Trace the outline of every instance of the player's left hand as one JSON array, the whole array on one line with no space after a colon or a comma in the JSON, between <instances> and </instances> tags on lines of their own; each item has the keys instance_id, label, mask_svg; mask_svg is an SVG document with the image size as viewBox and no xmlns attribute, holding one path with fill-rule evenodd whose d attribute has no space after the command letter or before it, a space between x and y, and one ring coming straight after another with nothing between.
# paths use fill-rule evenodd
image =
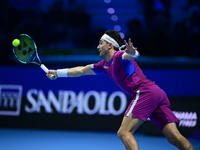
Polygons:
<instances>
[{"instance_id":1,"label":"player's left hand","mask_svg":"<svg viewBox=\"0 0 200 150\"><path fill-rule=\"evenodd\" d=\"M131 38L129 38L128 43L125 39L124 42L126 46L126 49L125 50L128 54L135 55L135 50L137 50L137 47L134 47L132 41L131 43Z\"/></svg>"}]
</instances>

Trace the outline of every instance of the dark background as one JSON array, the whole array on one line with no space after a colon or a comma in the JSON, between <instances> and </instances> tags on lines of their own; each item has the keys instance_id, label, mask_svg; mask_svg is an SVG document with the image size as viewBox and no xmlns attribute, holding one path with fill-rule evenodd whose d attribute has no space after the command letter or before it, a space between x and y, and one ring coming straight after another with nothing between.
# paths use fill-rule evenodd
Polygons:
<instances>
[{"instance_id":1,"label":"dark background","mask_svg":"<svg viewBox=\"0 0 200 150\"><path fill-rule=\"evenodd\" d=\"M59 58L55 56L63 55L88 55L92 57L99 54L96 49L99 39L106 30L116 30L121 34L123 39L132 38L133 43L137 47L141 54L141 56L156 57L166 57L171 59L177 57L184 61L186 57L193 61L200 57L200 9L199 11L200 2L197 0L129 0L122 1L118 0L113 1L109 0L99 0L95 1L89 0L28 0L1 0L0 3L0 53L0 65L15 65L16 59L12 59L12 40L22 33L25 33L31 36L35 41L39 50L39 54L47 64L52 62ZM54 56L46 62L46 59L42 56Z\"/></svg>"},{"instance_id":2,"label":"dark background","mask_svg":"<svg viewBox=\"0 0 200 150\"><path fill-rule=\"evenodd\" d=\"M191 74L200 69L200 0L105 0L0 0L0 60L1 74L15 66L17 70L19 66L26 67L33 67L35 66L21 64L14 56L12 50L12 40L22 33L26 33L32 37L37 45L40 58L49 68L68 67L79 65L84 65L102 60L98 55L97 47L99 39L106 30L115 30L119 32L123 39L127 39L130 37L142 56L137 61L142 69L146 69L152 71L167 70L186 70L187 74L183 74L183 79L195 81L199 81L198 77ZM61 119L66 116L55 114L26 114L22 109L22 114L19 118L11 116L1 116L0 118L5 121L1 126L4 127L28 127L28 124L22 124L28 122L31 128L47 128L46 124L32 124L30 120L44 119L53 118ZM200 101L199 86L195 84L190 87L195 89L194 95L190 95L185 98L185 92L168 96L177 111L197 111ZM169 89L177 84L182 85L178 91L184 91L184 82L179 83L180 76L174 76L173 81L177 81L177 83L168 81L170 84L160 86ZM61 124L53 124L48 128L55 129L79 129L83 130L88 128L73 126L73 124L67 127ZM15 84L10 82L9 77L5 73L0 80L0 84ZM109 120L115 120L117 116L97 116L92 116L92 119L98 117L99 121L106 119ZM168 76L163 73L161 77L156 77L158 81L167 80ZM112 130L117 130L123 115L118 116L116 127ZM94 129L104 130L98 121ZM81 119L86 119L90 120L91 116L81 116ZM186 128L182 128L181 132L187 131L187 135L191 135ZM181 106L181 98L184 98L184 107ZM196 133L199 135L199 129L195 128ZM67 117L72 119L76 114ZM190 105L189 110L187 110L187 105ZM110 131L112 126L108 126ZM28 76L24 77L28 80ZM16 84L20 84L19 80ZM25 97L22 101L26 101ZM29 120L25 120L27 116ZM33 73L30 77L34 76Z\"/></svg>"}]
</instances>

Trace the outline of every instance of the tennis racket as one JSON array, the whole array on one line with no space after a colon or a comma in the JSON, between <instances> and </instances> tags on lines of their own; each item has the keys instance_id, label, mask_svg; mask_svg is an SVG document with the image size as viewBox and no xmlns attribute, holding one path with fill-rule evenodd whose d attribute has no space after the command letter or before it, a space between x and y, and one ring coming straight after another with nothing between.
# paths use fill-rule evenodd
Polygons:
<instances>
[{"instance_id":1,"label":"tennis racket","mask_svg":"<svg viewBox=\"0 0 200 150\"><path fill-rule=\"evenodd\" d=\"M20 62L25 64L32 63L37 65L40 66L40 67L43 71L47 73L48 72L48 68L43 64L42 64L37 51L37 47L34 41L29 35L25 34L20 34L18 38L16 39L19 39L20 43L17 47L13 46L13 52L15 56ZM50 77L53 79L56 77L54 76Z\"/></svg>"}]
</instances>

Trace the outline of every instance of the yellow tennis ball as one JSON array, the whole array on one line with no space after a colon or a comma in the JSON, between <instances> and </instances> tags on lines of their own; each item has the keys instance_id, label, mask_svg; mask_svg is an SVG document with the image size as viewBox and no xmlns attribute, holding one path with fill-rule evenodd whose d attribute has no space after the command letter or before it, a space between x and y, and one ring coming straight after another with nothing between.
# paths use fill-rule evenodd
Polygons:
<instances>
[{"instance_id":1,"label":"yellow tennis ball","mask_svg":"<svg viewBox=\"0 0 200 150\"><path fill-rule=\"evenodd\" d=\"M14 39L12 42L13 46L17 47L20 43L20 40L18 39Z\"/></svg>"}]
</instances>

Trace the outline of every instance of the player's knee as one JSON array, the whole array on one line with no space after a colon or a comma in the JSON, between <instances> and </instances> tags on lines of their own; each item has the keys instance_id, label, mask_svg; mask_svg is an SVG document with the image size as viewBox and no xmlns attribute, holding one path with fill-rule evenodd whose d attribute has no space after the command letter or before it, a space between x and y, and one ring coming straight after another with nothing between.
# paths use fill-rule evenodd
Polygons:
<instances>
[{"instance_id":1,"label":"player's knee","mask_svg":"<svg viewBox=\"0 0 200 150\"><path fill-rule=\"evenodd\" d=\"M172 135L167 137L168 141L172 144L176 146L181 149L188 150L193 150L193 147L190 142L186 139L184 138L186 137L184 137L180 134L175 133L173 134Z\"/></svg>"},{"instance_id":2,"label":"player's knee","mask_svg":"<svg viewBox=\"0 0 200 150\"><path fill-rule=\"evenodd\" d=\"M177 145L177 142L178 144L181 138L181 135L177 133L173 133L169 135L168 134L167 139L171 144L176 145Z\"/></svg>"},{"instance_id":3,"label":"player's knee","mask_svg":"<svg viewBox=\"0 0 200 150\"><path fill-rule=\"evenodd\" d=\"M122 133L120 129L117 131L118 138L119 136L120 140L122 136Z\"/></svg>"},{"instance_id":4,"label":"player's knee","mask_svg":"<svg viewBox=\"0 0 200 150\"><path fill-rule=\"evenodd\" d=\"M172 133L168 138L167 136L168 141L172 144L182 149L189 150L190 150L190 149L192 146L188 140L183 137L180 133Z\"/></svg>"},{"instance_id":5,"label":"player's knee","mask_svg":"<svg viewBox=\"0 0 200 150\"><path fill-rule=\"evenodd\" d=\"M118 137L122 140L125 135L125 132L120 128L117 132Z\"/></svg>"}]
</instances>

